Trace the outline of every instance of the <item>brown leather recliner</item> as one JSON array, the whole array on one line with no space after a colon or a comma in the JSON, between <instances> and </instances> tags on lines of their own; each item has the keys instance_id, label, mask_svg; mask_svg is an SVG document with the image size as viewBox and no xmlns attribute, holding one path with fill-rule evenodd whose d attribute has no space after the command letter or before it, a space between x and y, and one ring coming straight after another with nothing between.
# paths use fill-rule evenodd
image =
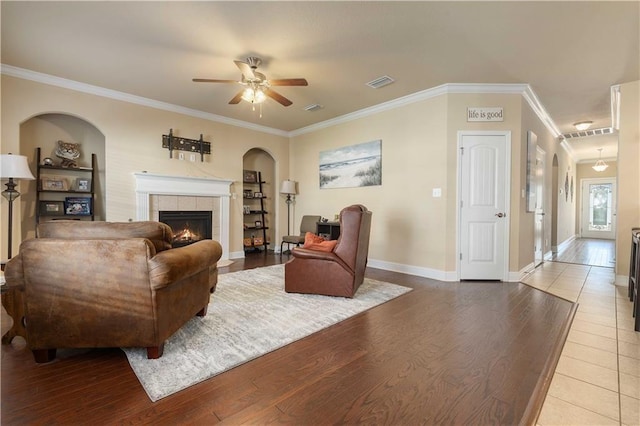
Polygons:
<instances>
[{"instance_id":1,"label":"brown leather recliner","mask_svg":"<svg viewBox=\"0 0 640 426\"><path fill-rule=\"evenodd\" d=\"M340 235L337 243L332 252L325 252L300 248L293 248L292 253L293 258L285 264L285 292L317 294L352 298L363 281L367 262L372 213L363 205L353 205L343 209L340 213Z\"/></svg>"},{"instance_id":2,"label":"brown leather recliner","mask_svg":"<svg viewBox=\"0 0 640 426\"><path fill-rule=\"evenodd\" d=\"M122 223L75 221L44 222L38 226L38 238L27 240L21 244L19 254L8 262L5 271L6 284L22 292L25 314L27 345L33 352L36 362L47 362L55 358L57 348L146 347L149 359L162 357L164 341L195 315L204 316L217 282L217 262L223 253L220 244L212 240L205 240L180 248L171 248L172 230L166 224L158 222L136 222Z\"/></svg>"}]
</instances>

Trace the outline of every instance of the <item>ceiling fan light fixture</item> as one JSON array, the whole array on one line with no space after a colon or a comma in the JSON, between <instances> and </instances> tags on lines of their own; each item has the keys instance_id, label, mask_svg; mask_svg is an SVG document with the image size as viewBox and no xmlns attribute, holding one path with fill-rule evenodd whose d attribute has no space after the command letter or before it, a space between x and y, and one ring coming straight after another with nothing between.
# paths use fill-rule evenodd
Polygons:
<instances>
[{"instance_id":1,"label":"ceiling fan light fixture","mask_svg":"<svg viewBox=\"0 0 640 426\"><path fill-rule=\"evenodd\" d=\"M593 123L593 121L583 121L575 123L574 122L574 127L579 131L583 131L588 129Z\"/></svg>"},{"instance_id":2,"label":"ceiling fan light fixture","mask_svg":"<svg viewBox=\"0 0 640 426\"><path fill-rule=\"evenodd\" d=\"M600 157L592 167L596 172L601 172L605 171L608 167L608 165L602 159L602 148L599 149L600 153Z\"/></svg>"},{"instance_id":3,"label":"ceiling fan light fixture","mask_svg":"<svg viewBox=\"0 0 640 426\"><path fill-rule=\"evenodd\" d=\"M266 100L266 96L263 91L260 87L248 87L243 91L242 99L249 103L256 104L262 103Z\"/></svg>"}]
</instances>

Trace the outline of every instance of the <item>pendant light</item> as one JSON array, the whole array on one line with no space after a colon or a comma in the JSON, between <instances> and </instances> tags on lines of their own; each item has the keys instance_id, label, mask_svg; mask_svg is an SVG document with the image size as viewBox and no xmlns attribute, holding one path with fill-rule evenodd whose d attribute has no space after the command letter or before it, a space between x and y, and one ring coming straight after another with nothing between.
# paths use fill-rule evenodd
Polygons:
<instances>
[{"instance_id":1,"label":"pendant light","mask_svg":"<svg viewBox=\"0 0 640 426\"><path fill-rule=\"evenodd\" d=\"M596 172L602 172L608 168L608 166L602 159L602 147L598 150L600 151L600 155L598 160L597 161L592 167Z\"/></svg>"}]
</instances>

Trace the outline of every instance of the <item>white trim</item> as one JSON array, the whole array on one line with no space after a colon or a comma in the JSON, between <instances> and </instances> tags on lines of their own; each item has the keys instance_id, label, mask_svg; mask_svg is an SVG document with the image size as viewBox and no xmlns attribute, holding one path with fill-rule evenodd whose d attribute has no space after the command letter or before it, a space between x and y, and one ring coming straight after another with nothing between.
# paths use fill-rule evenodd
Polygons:
<instances>
[{"instance_id":1,"label":"white trim","mask_svg":"<svg viewBox=\"0 0 640 426\"><path fill-rule=\"evenodd\" d=\"M417 276L423 277L445 282L450 282L457 281L456 275L457 275L455 271L443 271L430 268L416 266L397 263L372 259L368 259L367 266L368 267L380 269L388 271L397 272Z\"/></svg>"},{"instance_id":2,"label":"white trim","mask_svg":"<svg viewBox=\"0 0 640 426\"><path fill-rule=\"evenodd\" d=\"M611 109L611 127L616 130L619 130L620 124L620 112L621 98L620 85L613 85L610 90L611 98L610 97Z\"/></svg>"},{"instance_id":3,"label":"white trim","mask_svg":"<svg viewBox=\"0 0 640 426\"><path fill-rule=\"evenodd\" d=\"M445 94L521 94L542 122L555 137L560 136L560 132L533 90L528 84L489 84L467 83L448 83L363 109L289 132L282 130L255 124L160 101L88 84L5 64L0 64L0 73L10 76L90 94L194 117L284 137L292 137L304 134L376 114Z\"/></svg>"},{"instance_id":4,"label":"white trim","mask_svg":"<svg viewBox=\"0 0 640 426\"><path fill-rule=\"evenodd\" d=\"M229 259L241 259L245 257L245 253L243 249L242 251L230 252L229 255Z\"/></svg>"},{"instance_id":5,"label":"white trim","mask_svg":"<svg viewBox=\"0 0 640 426\"><path fill-rule=\"evenodd\" d=\"M67 89L139 105L158 109L230 125L244 128L278 136L288 137L289 133L285 131L205 112L168 103L88 84L46 74L16 67L9 65L1 64L1 73L10 76L20 78Z\"/></svg>"},{"instance_id":6,"label":"white trim","mask_svg":"<svg viewBox=\"0 0 640 426\"><path fill-rule=\"evenodd\" d=\"M616 275L615 278L614 285L624 287L628 287L629 283L629 277L625 275Z\"/></svg>"},{"instance_id":7,"label":"white trim","mask_svg":"<svg viewBox=\"0 0 640 426\"><path fill-rule=\"evenodd\" d=\"M505 184L505 195L506 199L505 208L505 231L503 241L505 252L504 266L502 276L504 281L513 281L509 271L510 249L510 223L511 213L510 209L511 205L511 142L511 131L482 131L466 130L457 132L457 165L456 206L456 281L460 280L461 267L459 253L461 253L461 240L460 206L462 190L462 168L461 145L463 136L476 136L496 135L504 137L506 144L504 177L506 175Z\"/></svg>"},{"instance_id":8,"label":"white trim","mask_svg":"<svg viewBox=\"0 0 640 426\"><path fill-rule=\"evenodd\" d=\"M536 268L535 267L533 262L531 262L531 263L527 265L519 271L515 272L509 272L508 278L507 282L522 282L526 276L534 272Z\"/></svg>"}]
</instances>

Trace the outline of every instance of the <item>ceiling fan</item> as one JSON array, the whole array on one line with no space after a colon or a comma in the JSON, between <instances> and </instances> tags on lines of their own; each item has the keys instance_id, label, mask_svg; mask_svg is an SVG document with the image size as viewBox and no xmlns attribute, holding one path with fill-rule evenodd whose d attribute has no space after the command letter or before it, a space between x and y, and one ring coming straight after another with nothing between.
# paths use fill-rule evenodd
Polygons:
<instances>
[{"instance_id":1,"label":"ceiling fan","mask_svg":"<svg viewBox=\"0 0 640 426\"><path fill-rule=\"evenodd\" d=\"M303 78L278 79L268 80L264 74L256 71L262 60L257 57L248 57L245 62L236 60L235 63L242 73L242 78L240 81L230 80L193 78L193 82L222 83L238 83L246 87L229 101L229 104L237 104L242 100L255 104L264 102L266 97L270 97L285 107L290 106L293 102L272 89L271 86L307 86L308 82Z\"/></svg>"}]
</instances>

